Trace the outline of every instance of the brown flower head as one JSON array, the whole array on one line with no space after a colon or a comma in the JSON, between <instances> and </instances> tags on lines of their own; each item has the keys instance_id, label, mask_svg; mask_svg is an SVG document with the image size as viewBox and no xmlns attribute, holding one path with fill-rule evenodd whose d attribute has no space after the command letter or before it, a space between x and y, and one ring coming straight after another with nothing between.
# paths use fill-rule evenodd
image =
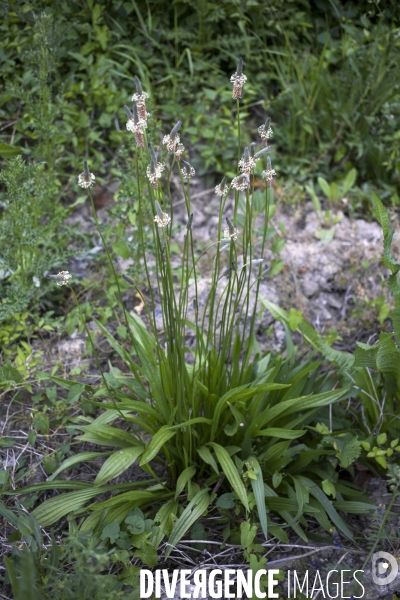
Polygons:
<instances>
[{"instance_id":1,"label":"brown flower head","mask_svg":"<svg viewBox=\"0 0 400 600\"><path fill-rule=\"evenodd\" d=\"M268 155L267 160L267 169L262 172L262 175L263 179L267 182L267 186L270 187L272 186L273 179L276 174L275 170L273 169L272 169L270 157Z\"/></svg>"},{"instance_id":2,"label":"brown flower head","mask_svg":"<svg viewBox=\"0 0 400 600\"><path fill-rule=\"evenodd\" d=\"M168 153L174 153L176 159L180 160L181 155L185 150L184 146L180 142L180 137L178 132L182 124L182 120L179 120L168 135L164 136L162 143L167 146Z\"/></svg>"},{"instance_id":3,"label":"brown flower head","mask_svg":"<svg viewBox=\"0 0 400 600\"><path fill-rule=\"evenodd\" d=\"M78 177L78 185L83 188L89 188L93 186L94 184L95 178L94 174L90 173L88 166L86 161L84 161L84 170Z\"/></svg>"},{"instance_id":4,"label":"brown flower head","mask_svg":"<svg viewBox=\"0 0 400 600\"><path fill-rule=\"evenodd\" d=\"M233 189L241 191L246 191L244 190L250 189L250 180L249 176L245 173L242 173L242 174L238 176L233 179L231 185Z\"/></svg>"},{"instance_id":5,"label":"brown flower head","mask_svg":"<svg viewBox=\"0 0 400 600\"><path fill-rule=\"evenodd\" d=\"M248 146L247 148L246 146L244 152L243 156L239 162L239 167L242 173L246 173L249 177L251 171L256 165L258 158L256 158L250 154ZM254 148L255 147L252 147L252 152Z\"/></svg>"},{"instance_id":6,"label":"brown flower head","mask_svg":"<svg viewBox=\"0 0 400 600\"><path fill-rule=\"evenodd\" d=\"M139 119L147 123L147 117L150 115L146 111L146 107L145 103L147 98L149 97L147 93L143 92L141 84L139 78L136 76L134 77L137 92L132 96L132 102L136 102L137 106Z\"/></svg>"},{"instance_id":7,"label":"brown flower head","mask_svg":"<svg viewBox=\"0 0 400 600\"><path fill-rule=\"evenodd\" d=\"M267 117L265 124L261 125L258 129L262 142L263 145L267 145L268 141L269 138L273 135L273 131L271 127L270 128L270 123L271 119Z\"/></svg>"},{"instance_id":8,"label":"brown flower head","mask_svg":"<svg viewBox=\"0 0 400 600\"><path fill-rule=\"evenodd\" d=\"M68 271L62 271L55 275L48 275L48 277L56 281L58 286L60 286L67 285L69 280L72 276Z\"/></svg>"},{"instance_id":9,"label":"brown flower head","mask_svg":"<svg viewBox=\"0 0 400 600\"><path fill-rule=\"evenodd\" d=\"M231 76L230 80L233 84L233 96L232 94L233 99L240 99L242 95L242 89L244 84L247 80L247 77L243 73L243 59L239 57L236 73Z\"/></svg>"},{"instance_id":10,"label":"brown flower head","mask_svg":"<svg viewBox=\"0 0 400 600\"><path fill-rule=\"evenodd\" d=\"M127 105L123 106L128 117L128 121L126 125L126 129L134 134L135 140L139 148L144 148L144 129L148 126L145 120L139 118L138 109L136 103L134 103L132 112Z\"/></svg>"},{"instance_id":11,"label":"brown flower head","mask_svg":"<svg viewBox=\"0 0 400 600\"><path fill-rule=\"evenodd\" d=\"M236 241L239 233L238 229L234 227L230 219L226 218L227 223L228 227L224 229L224 238L231 239L232 241Z\"/></svg>"},{"instance_id":12,"label":"brown flower head","mask_svg":"<svg viewBox=\"0 0 400 600\"><path fill-rule=\"evenodd\" d=\"M185 180L190 179L190 178L195 176L195 170L188 162L184 161L183 160L184 166L180 169L182 177Z\"/></svg>"},{"instance_id":13,"label":"brown flower head","mask_svg":"<svg viewBox=\"0 0 400 600\"><path fill-rule=\"evenodd\" d=\"M217 195L222 197L223 196L227 194L229 189L228 185L226 183L226 177L224 177L220 184L218 184L215 188L215 192Z\"/></svg>"},{"instance_id":14,"label":"brown flower head","mask_svg":"<svg viewBox=\"0 0 400 600\"><path fill-rule=\"evenodd\" d=\"M157 214L154 218L154 220L158 225L158 227L163 228L168 226L171 222L171 217L161 209L161 207L158 201L155 201L155 205Z\"/></svg>"},{"instance_id":15,"label":"brown flower head","mask_svg":"<svg viewBox=\"0 0 400 600\"><path fill-rule=\"evenodd\" d=\"M153 188L156 189L158 188L158 180L160 179L165 168L165 163L158 162L158 153L156 153L150 144L151 163L147 167L146 173L148 178L150 181Z\"/></svg>"}]
</instances>

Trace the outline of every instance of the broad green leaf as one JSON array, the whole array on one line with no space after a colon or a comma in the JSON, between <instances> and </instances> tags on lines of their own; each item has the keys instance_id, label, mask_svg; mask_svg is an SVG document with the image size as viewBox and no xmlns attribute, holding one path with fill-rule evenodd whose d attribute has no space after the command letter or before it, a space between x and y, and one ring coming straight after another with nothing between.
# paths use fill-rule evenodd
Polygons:
<instances>
[{"instance_id":1,"label":"broad green leaf","mask_svg":"<svg viewBox=\"0 0 400 600\"><path fill-rule=\"evenodd\" d=\"M158 409L164 418L164 422L168 422L169 414L169 409L165 397L160 374L160 366L155 357L155 349L159 346L158 341L146 328L142 320L134 313L127 313L128 319L135 343L135 349L139 357L143 373L149 384Z\"/></svg>"},{"instance_id":2,"label":"broad green leaf","mask_svg":"<svg viewBox=\"0 0 400 600\"><path fill-rule=\"evenodd\" d=\"M130 251L127 245L124 241L120 240L112 244L112 248L115 253L116 254L125 260L130 258Z\"/></svg>"},{"instance_id":3,"label":"broad green leaf","mask_svg":"<svg viewBox=\"0 0 400 600\"><path fill-rule=\"evenodd\" d=\"M72 404L78 401L80 397L85 390L85 385L81 384L75 384L74 386L70 388L68 395L67 400L68 403Z\"/></svg>"},{"instance_id":4,"label":"broad green leaf","mask_svg":"<svg viewBox=\"0 0 400 600\"><path fill-rule=\"evenodd\" d=\"M205 446L202 446L196 449L196 450L198 454L199 454L203 461L210 465L217 474L221 473L220 472L217 464L209 449Z\"/></svg>"},{"instance_id":5,"label":"broad green leaf","mask_svg":"<svg viewBox=\"0 0 400 600\"><path fill-rule=\"evenodd\" d=\"M260 421L263 423L268 422L279 416L287 416L296 412L304 411L308 409L313 409L317 407L327 406L341 400L347 392L351 391L351 388L344 388L342 389L329 391L318 394L301 397L282 402L273 407L269 408L260 415Z\"/></svg>"},{"instance_id":6,"label":"broad green leaf","mask_svg":"<svg viewBox=\"0 0 400 600\"><path fill-rule=\"evenodd\" d=\"M378 349L379 344L375 344L374 346L370 346L366 344L360 342L356 342L356 346L354 354L355 358L354 367L365 367L372 368L376 369L376 360Z\"/></svg>"},{"instance_id":7,"label":"broad green leaf","mask_svg":"<svg viewBox=\"0 0 400 600\"><path fill-rule=\"evenodd\" d=\"M253 527L249 521L243 521L240 525L241 543L241 547L244 549L248 548L253 542L257 532L257 526L253 525Z\"/></svg>"},{"instance_id":8,"label":"broad green leaf","mask_svg":"<svg viewBox=\"0 0 400 600\"><path fill-rule=\"evenodd\" d=\"M275 471L272 478L272 482L274 489L277 489L282 481L283 477L282 473Z\"/></svg>"},{"instance_id":9,"label":"broad green leaf","mask_svg":"<svg viewBox=\"0 0 400 600\"><path fill-rule=\"evenodd\" d=\"M375 192L371 191L371 194L374 205L375 215L382 228L384 236L388 233L389 229L389 216L388 212L384 206L380 199Z\"/></svg>"},{"instance_id":10,"label":"broad green leaf","mask_svg":"<svg viewBox=\"0 0 400 600\"><path fill-rule=\"evenodd\" d=\"M304 510L304 506L309 503L309 490L294 476L292 476L293 481L295 486L296 499L298 503L298 512L294 519L296 523L302 515Z\"/></svg>"},{"instance_id":11,"label":"broad green leaf","mask_svg":"<svg viewBox=\"0 0 400 600\"><path fill-rule=\"evenodd\" d=\"M354 186L357 176L357 170L353 167L347 174L343 182L342 187L342 193L344 197L350 189Z\"/></svg>"},{"instance_id":12,"label":"broad green leaf","mask_svg":"<svg viewBox=\"0 0 400 600\"><path fill-rule=\"evenodd\" d=\"M236 467L226 449L219 445L213 442L208 443L213 447L214 451L223 471L237 496L247 511L249 511L248 499L246 490Z\"/></svg>"},{"instance_id":13,"label":"broad green leaf","mask_svg":"<svg viewBox=\"0 0 400 600\"><path fill-rule=\"evenodd\" d=\"M322 488L324 492L327 496L331 496L336 499L336 489L334 483L327 479L326 479L321 482Z\"/></svg>"},{"instance_id":14,"label":"broad green leaf","mask_svg":"<svg viewBox=\"0 0 400 600\"><path fill-rule=\"evenodd\" d=\"M216 506L226 510L230 510L234 508L235 504L235 496L231 493L226 493L221 495L218 499L216 503Z\"/></svg>"},{"instance_id":15,"label":"broad green leaf","mask_svg":"<svg viewBox=\"0 0 400 600\"><path fill-rule=\"evenodd\" d=\"M121 474L131 466L144 451L144 446L135 446L137 447L126 448L119 450L111 455L102 466L94 481L94 485L102 485Z\"/></svg>"},{"instance_id":16,"label":"broad green leaf","mask_svg":"<svg viewBox=\"0 0 400 600\"><path fill-rule=\"evenodd\" d=\"M51 481L55 479L59 473L66 469L71 467L81 462L89 461L100 456L109 456L111 452L84 452L73 456L66 459L50 477L48 477L47 481Z\"/></svg>"},{"instance_id":17,"label":"broad green leaf","mask_svg":"<svg viewBox=\"0 0 400 600\"><path fill-rule=\"evenodd\" d=\"M189 466L191 467L188 467L179 475L176 486L175 498L179 498L178 497L185 487L188 481L194 476L196 472L196 468L193 466Z\"/></svg>"},{"instance_id":18,"label":"broad green leaf","mask_svg":"<svg viewBox=\"0 0 400 600\"><path fill-rule=\"evenodd\" d=\"M306 185L305 187L310 196L311 199L313 204L314 209L317 214L321 212L321 204L312 186Z\"/></svg>"},{"instance_id":19,"label":"broad green leaf","mask_svg":"<svg viewBox=\"0 0 400 600\"><path fill-rule=\"evenodd\" d=\"M95 503L88 506L88 509L96 511L116 507L120 505L126 505L127 509L132 510L134 507L157 498L154 494L148 491L135 490L119 494L107 500ZM101 491L105 490L102 488L97 488Z\"/></svg>"},{"instance_id":20,"label":"broad green leaf","mask_svg":"<svg viewBox=\"0 0 400 600\"><path fill-rule=\"evenodd\" d=\"M331 520L338 529L345 535L350 539L353 539L353 535L349 528L343 520L339 515L333 505L329 500L325 494L313 481L306 477L302 476L298 476L298 479L306 486L310 488L310 493L322 506Z\"/></svg>"},{"instance_id":21,"label":"broad green leaf","mask_svg":"<svg viewBox=\"0 0 400 600\"><path fill-rule=\"evenodd\" d=\"M262 462L266 462L271 469L271 464L276 458L280 458L284 456L287 450L290 445L290 441L277 442L270 446L259 458L260 461L262 457Z\"/></svg>"},{"instance_id":22,"label":"broad green leaf","mask_svg":"<svg viewBox=\"0 0 400 600\"><path fill-rule=\"evenodd\" d=\"M218 401L214 410L214 414L211 433L211 439L214 439L219 426L220 417L223 412L228 409L229 405L237 400L248 400L258 393L276 390L279 389L283 389L290 386L290 384L264 383L265 384L260 384L256 387L248 387L248 384L239 387L229 391L222 396Z\"/></svg>"},{"instance_id":23,"label":"broad green leaf","mask_svg":"<svg viewBox=\"0 0 400 600\"><path fill-rule=\"evenodd\" d=\"M400 384L400 354L392 338L392 334L381 332L379 338L379 343L376 361L376 366L382 373L392 375Z\"/></svg>"},{"instance_id":24,"label":"broad green leaf","mask_svg":"<svg viewBox=\"0 0 400 600\"><path fill-rule=\"evenodd\" d=\"M169 441L172 437L176 435L176 431L165 425L158 430L147 447L145 451L139 464L142 466L146 464L152 460L158 453L164 444Z\"/></svg>"},{"instance_id":25,"label":"broad green leaf","mask_svg":"<svg viewBox=\"0 0 400 600\"><path fill-rule=\"evenodd\" d=\"M250 457L248 460L252 467L258 479L250 479L256 503L258 514L260 521L261 527L264 534L266 541L268 536L267 520L267 516L265 498L263 476L261 468L258 462L254 457Z\"/></svg>"},{"instance_id":26,"label":"broad green leaf","mask_svg":"<svg viewBox=\"0 0 400 600\"><path fill-rule=\"evenodd\" d=\"M385 433L381 433L383 434L378 435L376 439L378 445L384 445L387 441L387 434Z\"/></svg>"},{"instance_id":27,"label":"broad green leaf","mask_svg":"<svg viewBox=\"0 0 400 600\"><path fill-rule=\"evenodd\" d=\"M361 452L361 444L357 437L354 437L347 442L346 442L339 452L338 451L337 456L340 462L340 466L343 468L347 468L349 466L360 456Z\"/></svg>"},{"instance_id":28,"label":"broad green leaf","mask_svg":"<svg viewBox=\"0 0 400 600\"><path fill-rule=\"evenodd\" d=\"M106 424L100 424L97 422L87 426L82 426L83 435L77 436L78 439L103 446L115 446L123 448L137 446L138 441L126 431Z\"/></svg>"},{"instance_id":29,"label":"broad green leaf","mask_svg":"<svg viewBox=\"0 0 400 600\"><path fill-rule=\"evenodd\" d=\"M169 546L165 554L165 558L167 559L173 548L181 540L183 536L202 515L208 507L211 501L208 488L197 493L187 506L175 524L168 541Z\"/></svg>"},{"instance_id":30,"label":"broad green leaf","mask_svg":"<svg viewBox=\"0 0 400 600\"><path fill-rule=\"evenodd\" d=\"M12 588L13 593L15 598L21 597L19 593L20 592L19 587L19 579L17 575L17 572L14 567L12 560L8 556L4 555L3 558L7 573L9 577ZM32 552L31 556L34 554Z\"/></svg>"},{"instance_id":31,"label":"broad green leaf","mask_svg":"<svg viewBox=\"0 0 400 600\"><path fill-rule=\"evenodd\" d=\"M292 474L300 474L305 468L309 464L315 459L313 458L318 458L324 455L328 456L330 455L334 455L337 453L333 450L325 450L320 449L316 450L303 451L298 454L299 455L294 462L292 462L288 469Z\"/></svg>"},{"instance_id":32,"label":"broad green leaf","mask_svg":"<svg viewBox=\"0 0 400 600\"><path fill-rule=\"evenodd\" d=\"M116 407L124 414L126 413L123 411L132 411L136 412L140 415L146 417L150 417L159 421L162 418L159 412L158 412L151 406L147 402L135 400L128 398L123 398L115 404L98 402L94 402L91 404L104 408L113 409Z\"/></svg>"},{"instance_id":33,"label":"broad green leaf","mask_svg":"<svg viewBox=\"0 0 400 600\"><path fill-rule=\"evenodd\" d=\"M288 323L290 330L295 331L302 320L303 320L302 311L292 308L291 308L289 312L288 319Z\"/></svg>"},{"instance_id":34,"label":"broad green leaf","mask_svg":"<svg viewBox=\"0 0 400 600\"><path fill-rule=\"evenodd\" d=\"M337 363L342 371L349 369L353 366L354 358L352 354L332 349L324 340L316 330L304 319L297 325L297 331L302 334L307 341L315 348L319 350L329 361ZM274 318L283 323L289 324L289 313L283 309L260 295L260 300Z\"/></svg>"},{"instance_id":35,"label":"broad green leaf","mask_svg":"<svg viewBox=\"0 0 400 600\"><path fill-rule=\"evenodd\" d=\"M278 428L271 427L257 432L257 436L264 436L275 437L283 439L296 439L300 437L306 433L306 430L293 430Z\"/></svg>"},{"instance_id":36,"label":"broad green leaf","mask_svg":"<svg viewBox=\"0 0 400 600\"><path fill-rule=\"evenodd\" d=\"M0 515L5 519L12 525L17 529L18 527L18 517L11 511L1 502L0 503Z\"/></svg>"},{"instance_id":37,"label":"broad green leaf","mask_svg":"<svg viewBox=\"0 0 400 600\"><path fill-rule=\"evenodd\" d=\"M168 535L171 533L173 526L173 520L177 512L178 508L178 502L174 499L172 499L167 502L160 507L155 518L155 523L159 523L159 530L156 535L154 542L154 547L157 548L163 539L164 535Z\"/></svg>"},{"instance_id":38,"label":"broad green leaf","mask_svg":"<svg viewBox=\"0 0 400 600\"><path fill-rule=\"evenodd\" d=\"M37 520L42 527L46 527L58 521L62 518L85 505L88 500L89 500L103 491L98 487L90 486L89 489L81 490L60 495L54 498L49 499L40 505L32 512L32 516Z\"/></svg>"},{"instance_id":39,"label":"broad green leaf","mask_svg":"<svg viewBox=\"0 0 400 600\"><path fill-rule=\"evenodd\" d=\"M306 542L308 542L307 536L299 524L295 522L292 515L289 511L282 509L282 504L278 501L281 499L276 492L265 483L264 484L264 490L266 498L266 504L271 501L271 507L274 506L273 510L276 510L281 516L297 534L302 539ZM268 519L268 528L271 533L273 533L271 524Z\"/></svg>"},{"instance_id":40,"label":"broad green leaf","mask_svg":"<svg viewBox=\"0 0 400 600\"><path fill-rule=\"evenodd\" d=\"M194 424L202 423L206 424L211 425L212 421L213 420L203 417L197 417L190 419L179 424L170 426L173 430L184 428L190 426Z\"/></svg>"},{"instance_id":41,"label":"broad green leaf","mask_svg":"<svg viewBox=\"0 0 400 600\"><path fill-rule=\"evenodd\" d=\"M277 526L275 522L271 521L272 520L268 518L268 529L271 534L271 536L275 537L281 542L284 544L288 544L289 543L289 539L286 533L281 527Z\"/></svg>"},{"instance_id":42,"label":"broad green leaf","mask_svg":"<svg viewBox=\"0 0 400 600\"><path fill-rule=\"evenodd\" d=\"M119 523L115 522L112 522L105 527L101 535L101 540L105 540L109 539L111 544L114 544L119 535L120 529Z\"/></svg>"},{"instance_id":43,"label":"broad green leaf","mask_svg":"<svg viewBox=\"0 0 400 600\"><path fill-rule=\"evenodd\" d=\"M21 148L20 148L16 146L9 145L9 144L5 142L1 142L0 145L0 157L6 159L10 158L17 155L21 153Z\"/></svg>"},{"instance_id":44,"label":"broad green leaf","mask_svg":"<svg viewBox=\"0 0 400 600\"><path fill-rule=\"evenodd\" d=\"M318 183L322 191L326 197L326 198L331 199L331 187L327 181L323 178L322 177L318 177Z\"/></svg>"},{"instance_id":45,"label":"broad green leaf","mask_svg":"<svg viewBox=\"0 0 400 600\"><path fill-rule=\"evenodd\" d=\"M87 489L89 483L82 481L74 481L56 480L56 481L37 483L39 484L33 484L29 486L15 490L8 490L2 493L8 495L27 494L33 492L39 491L66 489Z\"/></svg>"},{"instance_id":46,"label":"broad green leaf","mask_svg":"<svg viewBox=\"0 0 400 600\"><path fill-rule=\"evenodd\" d=\"M333 501L332 504L335 509L342 511L349 514L364 514L368 513L375 512L376 508L375 504L371 503L351 501Z\"/></svg>"}]
</instances>

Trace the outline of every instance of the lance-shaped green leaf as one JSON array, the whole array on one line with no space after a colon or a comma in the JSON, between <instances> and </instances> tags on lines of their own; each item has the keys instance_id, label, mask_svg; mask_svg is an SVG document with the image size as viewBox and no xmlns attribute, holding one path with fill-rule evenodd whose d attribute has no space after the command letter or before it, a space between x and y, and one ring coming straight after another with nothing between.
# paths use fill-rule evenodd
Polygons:
<instances>
[{"instance_id":1,"label":"lance-shaped green leaf","mask_svg":"<svg viewBox=\"0 0 400 600\"><path fill-rule=\"evenodd\" d=\"M90 488L73 492L66 494L62 494L54 498L52 498L39 505L32 513L32 515L39 523L43 527L51 525L68 514L82 507L89 500L98 494L101 493L102 489L98 487L94 487L90 486Z\"/></svg>"},{"instance_id":2,"label":"lance-shaped green leaf","mask_svg":"<svg viewBox=\"0 0 400 600\"><path fill-rule=\"evenodd\" d=\"M99 510L108 509L122 505L126 505L130 509L157 498L155 494L148 491L135 490L119 494L106 500L89 505L88 509L93 510Z\"/></svg>"},{"instance_id":3,"label":"lance-shaped green leaf","mask_svg":"<svg viewBox=\"0 0 400 600\"><path fill-rule=\"evenodd\" d=\"M306 430L294 430L279 428L271 427L257 432L257 436L264 436L275 437L283 439L296 439L300 437L306 433Z\"/></svg>"},{"instance_id":4,"label":"lance-shaped green leaf","mask_svg":"<svg viewBox=\"0 0 400 600\"><path fill-rule=\"evenodd\" d=\"M11 511L1 502L0 503L0 515L16 528L18 528L18 517Z\"/></svg>"},{"instance_id":5,"label":"lance-shaped green leaf","mask_svg":"<svg viewBox=\"0 0 400 600\"><path fill-rule=\"evenodd\" d=\"M131 466L144 451L144 446L138 446L136 447L126 448L119 450L111 455L102 466L94 482L95 485L101 485L120 475Z\"/></svg>"},{"instance_id":6,"label":"lance-shaped green leaf","mask_svg":"<svg viewBox=\"0 0 400 600\"><path fill-rule=\"evenodd\" d=\"M188 467L179 475L176 486L175 498L179 498L178 497L185 487L188 481L195 475L196 471L195 467L193 466L189 466L191 467Z\"/></svg>"},{"instance_id":7,"label":"lance-shaped green leaf","mask_svg":"<svg viewBox=\"0 0 400 600\"><path fill-rule=\"evenodd\" d=\"M176 431L169 426L165 425L159 429L153 437L146 449L139 464L141 466L145 465L153 459L158 453L164 444L176 435Z\"/></svg>"},{"instance_id":8,"label":"lance-shaped green leaf","mask_svg":"<svg viewBox=\"0 0 400 600\"><path fill-rule=\"evenodd\" d=\"M239 400L247 400L260 393L270 391L281 389L288 387L290 387L290 384L268 383L264 383L250 388L247 384L228 391L219 399L214 410L211 434L211 438L213 440L220 425L220 418L223 411L228 410L229 404Z\"/></svg>"},{"instance_id":9,"label":"lance-shaped green leaf","mask_svg":"<svg viewBox=\"0 0 400 600\"><path fill-rule=\"evenodd\" d=\"M335 526L345 535L350 539L353 539L353 535L349 528L343 520L339 515L333 505L325 494L313 481L306 477L302 476L298 476L298 480L304 485L308 487L312 496L320 503Z\"/></svg>"},{"instance_id":10,"label":"lance-shaped green leaf","mask_svg":"<svg viewBox=\"0 0 400 600\"><path fill-rule=\"evenodd\" d=\"M217 464L209 449L205 446L200 447L196 449L197 452L205 463L209 464L218 475L220 472Z\"/></svg>"},{"instance_id":11,"label":"lance-shaped green leaf","mask_svg":"<svg viewBox=\"0 0 400 600\"><path fill-rule=\"evenodd\" d=\"M173 547L181 540L183 536L190 528L203 514L211 502L211 499L207 489L203 490L200 490L190 502L185 509L174 526L168 541L169 545L166 552L165 557L167 558L171 552Z\"/></svg>"},{"instance_id":12,"label":"lance-shaped green leaf","mask_svg":"<svg viewBox=\"0 0 400 600\"><path fill-rule=\"evenodd\" d=\"M245 487L236 467L226 449L214 442L210 442L209 445L213 447L214 451L223 471L236 494L248 512L249 508L247 494Z\"/></svg>"},{"instance_id":13,"label":"lance-shaped green leaf","mask_svg":"<svg viewBox=\"0 0 400 600\"><path fill-rule=\"evenodd\" d=\"M151 388L152 393L158 409L166 422L168 421L169 411L162 384L160 372L160 367L155 357L155 349L158 345L158 341L154 337L146 328L143 322L138 315L127 313L127 317L135 340L135 348L141 363L142 371Z\"/></svg>"},{"instance_id":14,"label":"lance-shaped green leaf","mask_svg":"<svg viewBox=\"0 0 400 600\"><path fill-rule=\"evenodd\" d=\"M287 416L295 412L304 411L308 409L313 409L317 407L327 406L342 399L352 388L343 388L345 389L334 390L318 394L305 396L281 402L274 406L263 411L257 418L257 422L256 426L260 428L266 423L268 423L277 417Z\"/></svg>"},{"instance_id":15,"label":"lance-shaped green leaf","mask_svg":"<svg viewBox=\"0 0 400 600\"><path fill-rule=\"evenodd\" d=\"M138 441L134 437L124 430L122 429L105 424L100 424L95 422L90 425L80 427L85 432L76 438L78 439L103 446L114 446L124 448L138 445Z\"/></svg>"},{"instance_id":16,"label":"lance-shaped green leaf","mask_svg":"<svg viewBox=\"0 0 400 600\"><path fill-rule=\"evenodd\" d=\"M79 463L92 460L95 458L102 456L109 456L111 452L83 452L68 458L61 464L58 468L46 481L51 481L55 479L59 473Z\"/></svg>"},{"instance_id":17,"label":"lance-shaped green leaf","mask_svg":"<svg viewBox=\"0 0 400 600\"><path fill-rule=\"evenodd\" d=\"M250 464L257 477L256 479L250 479L256 503L258 513L262 530L266 540L268 534L267 517L263 476L260 465L257 460L253 457L248 459Z\"/></svg>"}]
</instances>

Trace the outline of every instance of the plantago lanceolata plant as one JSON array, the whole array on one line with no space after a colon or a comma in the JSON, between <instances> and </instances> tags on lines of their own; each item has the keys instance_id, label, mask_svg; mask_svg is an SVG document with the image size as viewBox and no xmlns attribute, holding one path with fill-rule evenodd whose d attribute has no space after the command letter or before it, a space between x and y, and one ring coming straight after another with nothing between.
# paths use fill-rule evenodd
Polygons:
<instances>
[{"instance_id":1,"label":"plantago lanceolata plant","mask_svg":"<svg viewBox=\"0 0 400 600\"><path fill-rule=\"evenodd\" d=\"M316 449L317 437L304 438L305 442L291 449L291 441L304 436L318 410L342 399L348 390L331 390L329 377L317 375L320 362L296 364L293 350L285 361L268 353L260 358L255 333L257 302L261 281L268 269L264 261L267 239L272 180L275 174L266 147L255 153L254 144L243 150L239 147L237 176L230 183L224 178L214 191L219 201L217 230L208 247L199 254L196 242L196 223L191 209L190 182L192 167L182 157L185 150L180 140L185 128L180 120L162 140L171 156L167 167L148 141L145 124L144 94L138 81L133 112L127 106L128 128L135 136L133 177L137 177L139 213L137 224L143 249L146 231L152 232L153 256L144 251L141 258L146 276L147 293L142 282L116 272L94 208L91 190L93 178L86 164L79 183L88 189L95 220L115 278L129 337L121 344L98 320L94 322L126 364L130 376L111 366L109 373L103 373L103 385L96 389L86 385L94 404L105 410L96 420L76 426L83 431L78 440L105 446L107 459L94 480L94 485L47 501L33 511L40 524L49 525L65 514L91 511L81 529L97 531L111 522L121 523L135 506L165 502L157 518L160 525L153 541L156 548L167 534L171 549L214 502L214 486L221 477L248 519L254 505L257 510L255 517L266 537L270 533L285 541L287 525L306 540L304 514L312 514L328 532L333 525L349 538L352 534L320 486L320 471L304 471L312 460L324 461L323 474L337 481L334 458L328 463L324 457L332 451ZM176 217L169 183L172 171L179 175L186 208L184 237L180 247L180 267L173 265L171 246L176 230ZM265 161L265 213L261 240L255 237L254 170ZM121 291L129 284L142 298L145 311L143 320L124 307ZM121 475L137 460L148 477L140 481L105 485ZM211 256L212 268L209 292L204 302L198 291L205 254ZM245 79L241 58L233 81L237 110L238 139L241 128L239 101ZM171 515L177 515L179 496L185 493L188 505L172 527ZM77 462L90 457L85 453L67 459L52 477ZM90 499L109 490L117 492L112 498L83 507ZM270 509L278 512L286 525L282 528L266 514ZM66 283L67 275L60 272L58 283ZM287 497L283 509L279 504L281 495ZM191 348L187 347L189 338L195 339ZM346 487L341 485L341 494L346 497Z\"/></svg>"}]
</instances>

